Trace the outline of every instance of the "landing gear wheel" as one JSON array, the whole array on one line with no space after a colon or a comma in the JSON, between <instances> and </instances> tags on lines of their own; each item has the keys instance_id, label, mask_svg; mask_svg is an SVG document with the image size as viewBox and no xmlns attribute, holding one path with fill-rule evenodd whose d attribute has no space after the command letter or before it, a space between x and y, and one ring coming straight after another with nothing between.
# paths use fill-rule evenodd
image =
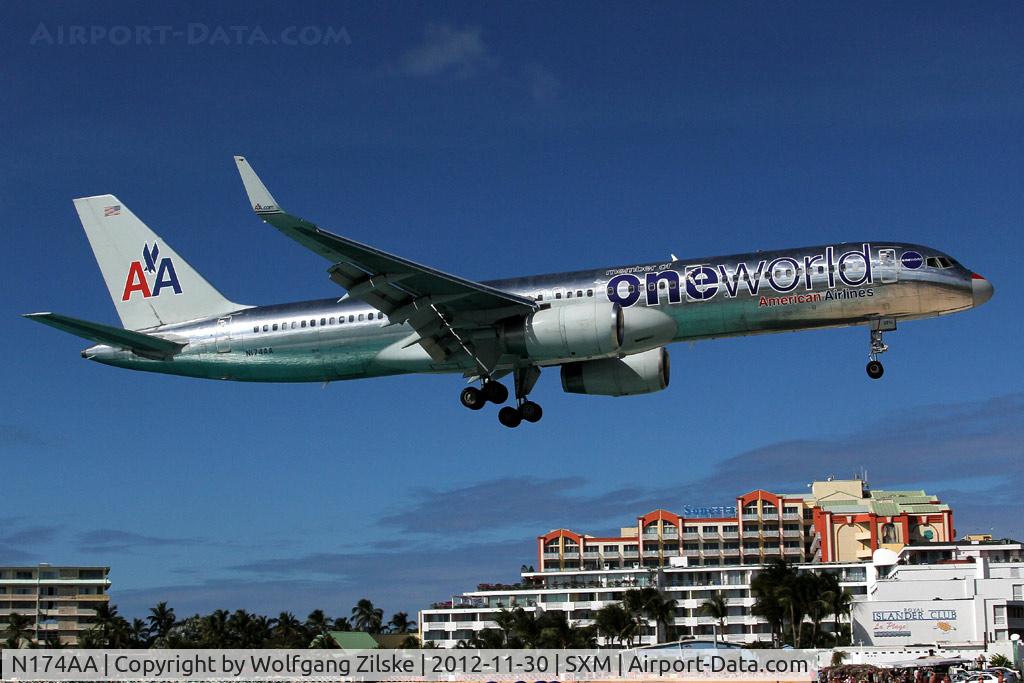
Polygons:
<instances>
[{"instance_id":1,"label":"landing gear wheel","mask_svg":"<svg viewBox=\"0 0 1024 683\"><path fill-rule=\"evenodd\" d=\"M464 388L460 395L460 401L463 406L472 410L480 410L485 404L487 400L483 392L479 389L473 386Z\"/></svg>"},{"instance_id":2,"label":"landing gear wheel","mask_svg":"<svg viewBox=\"0 0 1024 683\"><path fill-rule=\"evenodd\" d=\"M503 404L508 400L509 392L505 386L499 382L491 380L486 382L483 386L483 394L486 398L486 400L496 404Z\"/></svg>"},{"instance_id":3,"label":"landing gear wheel","mask_svg":"<svg viewBox=\"0 0 1024 683\"><path fill-rule=\"evenodd\" d=\"M519 426L523 418L521 412L517 409L510 406L506 406L501 409L498 414L499 422L503 425L510 428L514 428Z\"/></svg>"},{"instance_id":4,"label":"landing gear wheel","mask_svg":"<svg viewBox=\"0 0 1024 683\"><path fill-rule=\"evenodd\" d=\"M542 418L543 412L541 408L537 403L530 401L526 401L521 404L519 410L522 416L522 419L532 423L536 423Z\"/></svg>"},{"instance_id":5,"label":"landing gear wheel","mask_svg":"<svg viewBox=\"0 0 1024 683\"><path fill-rule=\"evenodd\" d=\"M870 360L866 366L866 370L869 377L876 380L881 378L884 373L884 368L881 362L877 360Z\"/></svg>"}]
</instances>

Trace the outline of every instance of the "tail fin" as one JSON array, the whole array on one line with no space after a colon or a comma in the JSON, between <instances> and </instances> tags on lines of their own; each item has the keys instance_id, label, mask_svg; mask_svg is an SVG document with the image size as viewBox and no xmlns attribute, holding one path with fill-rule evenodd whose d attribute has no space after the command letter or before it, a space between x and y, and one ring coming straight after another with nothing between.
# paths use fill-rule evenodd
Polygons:
<instances>
[{"instance_id":1,"label":"tail fin","mask_svg":"<svg viewBox=\"0 0 1024 683\"><path fill-rule=\"evenodd\" d=\"M74 199L75 206L119 316L125 328L135 330L226 314L246 307L229 301L198 273L165 242L154 233L112 194Z\"/></svg>"}]
</instances>

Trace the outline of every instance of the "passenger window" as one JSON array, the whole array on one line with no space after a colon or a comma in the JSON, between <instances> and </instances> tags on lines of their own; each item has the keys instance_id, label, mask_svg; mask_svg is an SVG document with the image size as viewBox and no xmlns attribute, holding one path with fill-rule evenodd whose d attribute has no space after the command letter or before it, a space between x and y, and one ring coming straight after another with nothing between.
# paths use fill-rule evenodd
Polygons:
<instances>
[{"instance_id":1,"label":"passenger window","mask_svg":"<svg viewBox=\"0 0 1024 683\"><path fill-rule=\"evenodd\" d=\"M272 327L272 331L278 331L279 326L277 325L279 324L273 324Z\"/></svg>"},{"instance_id":2,"label":"passenger window","mask_svg":"<svg viewBox=\"0 0 1024 683\"><path fill-rule=\"evenodd\" d=\"M555 294L555 298L557 299L561 299L562 297L562 296L561 292L556 292Z\"/></svg>"},{"instance_id":3,"label":"passenger window","mask_svg":"<svg viewBox=\"0 0 1024 683\"><path fill-rule=\"evenodd\" d=\"M257 325L258 326L254 326L254 333L258 333L259 331L259 326Z\"/></svg>"},{"instance_id":4,"label":"passenger window","mask_svg":"<svg viewBox=\"0 0 1024 683\"><path fill-rule=\"evenodd\" d=\"M320 325L323 326L326 324L326 318L321 318L320 321Z\"/></svg>"},{"instance_id":5,"label":"passenger window","mask_svg":"<svg viewBox=\"0 0 1024 683\"><path fill-rule=\"evenodd\" d=\"M316 321L317 320L314 319L310 320L310 325L311 327L315 327L316 325Z\"/></svg>"},{"instance_id":6,"label":"passenger window","mask_svg":"<svg viewBox=\"0 0 1024 683\"><path fill-rule=\"evenodd\" d=\"M571 298L573 297L573 293L572 290L568 290L566 294L566 298Z\"/></svg>"},{"instance_id":7,"label":"passenger window","mask_svg":"<svg viewBox=\"0 0 1024 683\"><path fill-rule=\"evenodd\" d=\"M536 295L536 300L539 301L543 301L544 297L543 293Z\"/></svg>"},{"instance_id":8,"label":"passenger window","mask_svg":"<svg viewBox=\"0 0 1024 683\"><path fill-rule=\"evenodd\" d=\"M582 297L583 295L583 294L582 290L577 290L576 295L578 297Z\"/></svg>"},{"instance_id":9,"label":"passenger window","mask_svg":"<svg viewBox=\"0 0 1024 683\"><path fill-rule=\"evenodd\" d=\"M349 315L348 320L350 323L355 321L355 316L353 315Z\"/></svg>"},{"instance_id":10,"label":"passenger window","mask_svg":"<svg viewBox=\"0 0 1024 683\"><path fill-rule=\"evenodd\" d=\"M291 329L296 329L296 323L297 322L293 321L291 323Z\"/></svg>"},{"instance_id":11,"label":"passenger window","mask_svg":"<svg viewBox=\"0 0 1024 683\"><path fill-rule=\"evenodd\" d=\"M817 268L819 274L823 274L825 270L824 266L818 266L818 270Z\"/></svg>"},{"instance_id":12,"label":"passenger window","mask_svg":"<svg viewBox=\"0 0 1024 683\"><path fill-rule=\"evenodd\" d=\"M376 315L372 312L368 314L368 320L374 320L375 316Z\"/></svg>"},{"instance_id":13,"label":"passenger window","mask_svg":"<svg viewBox=\"0 0 1024 683\"><path fill-rule=\"evenodd\" d=\"M593 289L588 289L587 292L587 296L589 297L593 297Z\"/></svg>"},{"instance_id":14,"label":"passenger window","mask_svg":"<svg viewBox=\"0 0 1024 683\"><path fill-rule=\"evenodd\" d=\"M307 325L306 321L304 320L302 320L301 323L301 328L305 328Z\"/></svg>"},{"instance_id":15,"label":"passenger window","mask_svg":"<svg viewBox=\"0 0 1024 683\"><path fill-rule=\"evenodd\" d=\"M263 324L263 332L267 332L269 326L265 324L264 326Z\"/></svg>"},{"instance_id":16,"label":"passenger window","mask_svg":"<svg viewBox=\"0 0 1024 683\"><path fill-rule=\"evenodd\" d=\"M330 317L329 321L331 325L334 325L336 321L335 317Z\"/></svg>"},{"instance_id":17,"label":"passenger window","mask_svg":"<svg viewBox=\"0 0 1024 683\"><path fill-rule=\"evenodd\" d=\"M359 314L358 316L358 320L361 321L365 320L364 319L364 314Z\"/></svg>"}]
</instances>

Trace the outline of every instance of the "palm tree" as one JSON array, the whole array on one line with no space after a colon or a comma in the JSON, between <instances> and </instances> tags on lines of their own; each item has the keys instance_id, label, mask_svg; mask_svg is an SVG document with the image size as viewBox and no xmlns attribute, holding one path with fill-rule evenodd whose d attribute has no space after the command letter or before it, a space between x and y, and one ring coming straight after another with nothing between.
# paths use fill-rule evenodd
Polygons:
<instances>
[{"instance_id":1,"label":"palm tree","mask_svg":"<svg viewBox=\"0 0 1024 683\"><path fill-rule=\"evenodd\" d=\"M228 625L229 613L223 609L218 609L200 619L200 639L203 647L220 649L230 647L232 640Z\"/></svg>"},{"instance_id":2,"label":"palm tree","mask_svg":"<svg viewBox=\"0 0 1024 683\"><path fill-rule=\"evenodd\" d=\"M150 631L146 621L136 618L132 620L129 629L129 637L132 647L141 649L149 647L150 641Z\"/></svg>"},{"instance_id":3,"label":"palm tree","mask_svg":"<svg viewBox=\"0 0 1024 683\"><path fill-rule=\"evenodd\" d=\"M773 645L778 646L784 642L784 623L787 612L778 590L788 581L794 572L790 565L780 559L775 559L764 569L758 572L751 582L751 593L756 599L752 612L768 621L771 628Z\"/></svg>"},{"instance_id":4,"label":"palm tree","mask_svg":"<svg viewBox=\"0 0 1024 683\"><path fill-rule=\"evenodd\" d=\"M281 612L277 618L271 620L273 639L280 645L284 647L298 647L307 643L308 637L303 625L291 612Z\"/></svg>"},{"instance_id":5,"label":"palm tree","mask_svg":"<svg viewBox=\"0 0 1024 683\"><path fill-rule=\"evenodd\" d=\"M308 647L311 649L337 649L341 648L330 634L322 632L316 635L311 641Z\"/></svg>"},{"instance_id":6,"label":"palm tree","mask_svg":"<svg viewBox=\"0 0 1024 683\"><path fill-rule=\"evenodd\" d=\"M392 617L389 623L389 629L391 633L402 634L408 633L416 628L416 621L410 621L406 612L397 612Z\"/></svg>"},{"instance_id":7,"label":"palm tree","mask_svg":"<svg viewBox=\"0 0 1024 683\"><path fill-rule=\"evenodd\" d=\"M123 647L128 645L130 640L130 626L126 620L118 614L116 606L106 602L101 602L94 608L95 614L94 629L96 629L98 637L105 647Z\"/></svg>"},{"instance_id":8,"label":"palm tree","mask_svg":"<svg viewBox=\"0 0 1024 683\"><path fill-rule=\"evenodd\" d=\"M16 612L12 612L8 617L8 623L6 631L6 647L13 649L20 647L22 642L31 642L29 626L34 622L28 617Z\"/></svg>"},{"instance_id":9,"label":"palm tree","mask_svg":"<svg viewBox=\"0 0 1024 683\"><path fill-rule=\"evenodd\" d=\"M728 607L727 602L720 591L709 598L705 599L698 609L699 613L704 616L710 617L716 621L717 625L716 640L719 634L724 642L725 640L726 629L725 624L728 613Z\"/></svg>"},{"instance_id":10,"label":"palm tree","mask_svg":"<svg viewBox=\"0 0 1024 683\"><path fill-rule=\"evenodd\" d=\"M305 623L306 629L312 634L316 635L329 633L331 620L325 615L324 610L318 609L314 609L307 617Z\"/></svg>"},{"instance_id":11,"label":"palm tree","mask_svg":"<svg viewBox=\"0 0 1024 683\"><path fill-rule=\"evenodd\" d=\"M333 620L332 626L332 630L337 631L349 632L353 630L352 625L347 617L338 617Z\"/></svg>"},{"instance_id":12,"label":"palm tree","mask_svg":"<svg viewBox=\"0 0 1024 683\"><path fill-rule=\"evenodd\" d=\"M513 626L515 622L515 618L512 612L506 608L502 607L499 611L493 618L497 626L503 637L502 647L509 647L509 642Z\"/></svg>"},{"instance_id":13,"label":"palm tree","mask_svg":"<svg viewBox=\"0 0 1024 683\"><path fill-rule=\"evenodd\" d=\"M838 579L835 575L828 573L823 575L825 590L821 598L827 603L828 613L834 616L834 632L836 645L841 644L841 621L843 617L848 617L852 609L852 596L847 589L841 586Z\"/></svg>"},{"instance_id":14,"label":"palm tree","mask_svg":"<svg viewBox=\"0 0 1024 683\"><path fill-rule=\"evenodd\" d=\"M628 639L631 647L633 638L638 628L637 621L621 603L613 603L600 608L595 615L595 621L598 632L610 642L621 646L624 639Z\"/></svg>"},{"instance_id":15,"label":"palm tree","mask_svg":"<svg viewBox=\"0 0 1024 683\"><path fill-rule=\"evenodd\" d=\"M383 617L383 610L374 607L372 602L368 598L364 598L359 600L357 604L352 610L352 620L356 630L372 633L380 633Z\"/></svg>"},{"instance_id":16,"label":"palm tree","mask_svg":"<svg viewBox=\"0 0 1024 683\"><path fill-rule=\"evenodd\" d=\"M176 616L174 610L168 606L167 602L163 601L149 609L150 614L147 618L149 625L151 634L155 639L165 638L176 622Z\"/></svg>"},{"instance_id":17,"label":"palm tree","mask_svg":"<svg viewBox=\"0 0 1024 683\"><path fill-rule=\"evenodd\" d=\"M644 587L646 588L627 590L623 597L623 603L627 610L641 620L641 625L647 619L651 619L655 622L656 636L656 642L664 642L665 637L675 613L676 605L676 599L666 600L662 593L653 587Z\"/></svg>"}]
</instances>

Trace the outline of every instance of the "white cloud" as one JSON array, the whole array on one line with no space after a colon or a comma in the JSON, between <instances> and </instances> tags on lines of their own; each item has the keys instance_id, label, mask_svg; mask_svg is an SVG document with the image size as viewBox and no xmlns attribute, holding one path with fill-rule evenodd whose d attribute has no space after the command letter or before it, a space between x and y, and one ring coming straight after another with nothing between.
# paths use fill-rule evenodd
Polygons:
<instances>
[{"instance_id":1,"label":"white cloud","mask_svg":"<svg viewBox=\"0 0 1024 683\"><path fill-rule=\"evenodd\" d=\"M479 26L458 29L446 24L431 23L426 26L422 43L408 50L400 60L400 71L403 75L418 77L437 77L468 78L493 62L482 36L482 30Z\"/></svg>"}]
</instances>

